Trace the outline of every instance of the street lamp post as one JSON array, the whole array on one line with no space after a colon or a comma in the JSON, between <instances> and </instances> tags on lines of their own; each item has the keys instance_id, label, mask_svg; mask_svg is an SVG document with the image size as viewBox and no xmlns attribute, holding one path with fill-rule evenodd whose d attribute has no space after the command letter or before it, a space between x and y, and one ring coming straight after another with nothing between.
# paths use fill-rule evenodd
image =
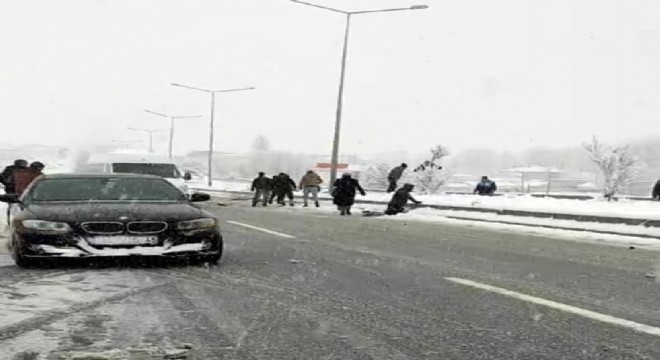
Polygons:
<instances>
[{"instance_id":1,"label":"street lamp post","mask_svg":"<svg viewBox=\"0 0 660 360\"><path fill-rule=\"evenodd\" d=\"M169 129L142 129L129 127L126 129L134 131L144 132L149 134L149 152L152 153L154 152L153 147L153 134L156 132L168 130Z\"/></svg>"},{"instance_id":2,"label":"street lamp post","mask_svg":"<svg viewBox=\"0 0 660 360\"><path fill-rule=\"evenodd\" d=\"M295 0L291 0L292 2L317 8L342 14L346 16L346 21L343 46L340 75L335 124L332 153L331 157L330 178L330 187L335 182L337 175L337 169L339 153L339 146L342 114L343 110L343 97L345 78L350 28L351 20L353 15L373 13L390 12L410 10L420 10L427 9L428 5L416 5L404 8L395 8L374 10L354 11L347 11L306 2Z\"/></svg>"},{"instance_id":3,"label":"street lamp post","mask_svg":"<svg viewBox=\"0 0 660 360\"><path fill-rule=\"evenodd\" d=\"M175 125L175 121L179 119L183 119L200 118L202 115L186 116L171 116L149 110L145 110L145 112L162 117L169 118L170 120L170 129L169 142L168 155L171 160L173 157L173 145Z\"/></svg>"},{"instance_id":4,"label":"street lamp post","mask_svg":"<svg viewBox=\"0 0 660 360\"><path fill-rule=\"evenodd\" d=\"M213 162L214 140L214 132L215 94L219 93L241 91L250 90L254 90L254 87L237 88L231 89L213 90L194 87L175 83L170 84L175 86L203 92L212 94L211 95L210 124L209 125L209 139L208 162L208 186L212 186L213 170Z\"/></svg>"}]
</instances>

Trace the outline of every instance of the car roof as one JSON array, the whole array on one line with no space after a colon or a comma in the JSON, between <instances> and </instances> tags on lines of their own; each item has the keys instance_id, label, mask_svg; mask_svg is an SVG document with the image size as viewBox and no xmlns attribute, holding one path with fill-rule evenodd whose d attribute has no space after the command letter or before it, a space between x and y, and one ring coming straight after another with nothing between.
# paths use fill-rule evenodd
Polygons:
<instances>
[{"instance_id":1,"label":"car roof","mask_svg":"<svg viewBox=\"0 0 660 360\"><path fill-rule=\"evenodd\" d=\"M150 154L92 154L86 162L86 163L93 164L102 163L106 164L117 163L133 163L138 164L142 163L153 164L163 164L174 165L171 159L165 156Z\"/></svg>"},{"instance_id":2,"label":"car roof","mask_svg":"<svg viewBox=\"0 0 660 360\"><path fill-rule=\"evenodd\" d=\"M98 178L106 178L110 179L115 178L128 178L151 179L162 179L161 177L153 175L134 174L128 173L64 173L60 174L48 174L43 176L44 179L75 179Z\"/></svg>"}]
</instances>

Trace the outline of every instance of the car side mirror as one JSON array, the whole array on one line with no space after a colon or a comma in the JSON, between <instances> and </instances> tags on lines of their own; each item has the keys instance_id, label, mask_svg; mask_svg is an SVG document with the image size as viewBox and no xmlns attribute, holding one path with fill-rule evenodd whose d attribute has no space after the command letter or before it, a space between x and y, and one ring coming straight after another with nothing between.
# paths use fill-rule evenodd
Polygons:
<instances>
[{"instance_id":1,"label":"car side mirror","mask_svg":"<svg viewBox=\"0 0 660 360\"><path fill-rule=\"evenodd\" d=\"M192 175L188 172L186 172L185 174L184 172L183 178L185 181L189 181L192 180Z\"/></svg>"},{"instance_id":2,"label":"car side mirror","mask_svg":"<svg viewBox=\"0 0 660 360\"><path fill-rule=\"evenodd\" d=\"M190 198L190 201L193 202L203 202L208 201L212 198L211 197L209 194L203 193L193 193Z\"/></svg>"},{"instance_id":3,"label":"car side mirror","mask_svg":"<svg viewBox=\"0 0 660 360\"><path fill-rule=\"evenodd\" d=\"M20 195L14 194L3 194L5 195L0 195L0 202L8 203L9 204L13 204L20 203L19 196Z\"/></svg>"}]
</instances>

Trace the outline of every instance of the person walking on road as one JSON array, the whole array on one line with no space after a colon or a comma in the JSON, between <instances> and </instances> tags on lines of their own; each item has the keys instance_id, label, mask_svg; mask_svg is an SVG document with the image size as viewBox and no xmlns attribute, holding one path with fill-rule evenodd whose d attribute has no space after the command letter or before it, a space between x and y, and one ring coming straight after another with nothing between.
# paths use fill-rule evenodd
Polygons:
<instances>
[{"instance_id":1,"label":"person walking on road","mask_svg":"<svg viewBox=\"0 0 660 360\"><path fill-rule=\"evenodd\" d=\"M402 163L400 166L393 168L390 172L388 176L388 180L389 184L387 191L388 193L392 192L396 190L398 181L400 180L404 172L407 168L409 166L405 163Z\"/></svg>"},{"instance_id":2,"label":"person walking on road","mask_svg":"<svg viewBox=\"0 0 660 360\"><path fill-rule=\"evenodd\" d=\"M21 169L16 170L13 175L14 193L20 196L34 180L43 175L42 171L45 167L43 163L37 161L32 163L31 163L29 167Z\"/></svg>"},{"instance_id":3,"label":"person walking on road","mask_svg":"<svg viewBox=\"0 0 660 360\"><path fill-rule=\"evenodd\" d=\"M652 198L655 200L660 200L660 180L658 180L655 184L652 191Z\"/></svg>"},{"instance_id":4,"label":"person walking on road","mask_svg":"<svg viewBox=\"0 0 660 360\"><path fill-rule=\"evenodd\" d=\"M290 206L294 206L293 197L293 192L296 188L295 182L291 179L289 175L284 173L280 173L275 181L273 180L277 195L277 203L280 205L285 205L285 197L289 199Z\"/></svg>"},{"instance_id":5,"label":"person walking on road","mask_svg":"<svg viewBox=\"0 0 660 360\"><path fill-rule=\"evenodd\" d=\"M337 179L333 185L333 192L334 204L337 205L340 215L351 215L351 208L354 204L357 190L363 196L367 195L357 179L352 178L350 173L344 173L340 179Z\"/></svg>"},{"instance_id":6,"label":"person walking on road","mask_svg":"<svg viewBox=\"0 0 660 360\"><path fill-rule=\"evenodd\" d=\"M303 206L306 207L308 206L308 201L309 195L311 192L314 203L318 209L319 205L318 194L320 190L320 186L323 182L320 176L310 169L302 178L299 185L299 189L303 191L303 199L304 203Z\"/></svg>"},{"instance_id":7,"label":"person walking on road","mask_svg":"<svg viewBox=\"0 0 660 360\"><path fill-rule=\"evenodd\" d=\"M492 196L497 189L496 183L488 178L487 176L482 176L481 180L476 187L473 193L477 193L482 196Z\"/></svg>"},{"instance_id":8,"label":"person walking on road","mask_svg":"<svg viewBox=\"0 0 660 360\"><path fill-rule=\"evenodd\" d=\"M271 179L265 176L265 172L259 172L258 177L253 180L251 188L251 191L255 192L253 199L252 206L256 207L257 203L261 200L264 207L268 205L269 198L271 187Z\"/></svg>"},{"instance_id":9,"label":"person walking on road","mask_svg":"<svg viewBox=\"0 0 660 360\"><path fill-rule=\"evenodd\" d=\"M387 209L385 212L386 215L395 215L406 212L405 206L406 206L409 200L416 204L421 204L421 202L416 200L411 194L415 186L411 184L404 184L404 186L396 191L388 205Z\"/></svg>"},{"instance_id":10,"label":"person walking on road","mask_svg":"<svg viewBox=\"0 0 660 360\"><path fill-rule=\"evenodd\" d=\"M2 172L0 176L0 181L4 186L6 194L11 194L15 193L14 178L14 173L19 170L28 168L28 161L20 159L14 161L13 165L7 166Z\"/></svg>"}]
</instances>

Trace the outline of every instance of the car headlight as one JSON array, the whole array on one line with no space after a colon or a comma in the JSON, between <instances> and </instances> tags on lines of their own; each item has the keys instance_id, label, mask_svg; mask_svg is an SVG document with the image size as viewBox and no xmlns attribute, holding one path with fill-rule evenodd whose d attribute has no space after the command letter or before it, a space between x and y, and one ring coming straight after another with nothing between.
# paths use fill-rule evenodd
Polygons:
<instances>
[{"instance_id":1,"label":"car headlight","mask_svg":"<svg viewBox=\"0 0 660 360\"><path fill-rule=\"evenodd\" d=\"M59 233L66 233L72 230L70 226L66 223L60 222L54 222L39 220L22 220L21 225L26 229L42 232Z\"/></svg>"},{"instance_id":2,"label":"car headlight","mask_svg":"<svg viewBox=\"0 0 660 360\"><path fill-rule=\"evenodd\" d=\"M216 227L218 221L214 218L202 218L198 219L186 221L182 221L177 224L177 230L194 230L212 228Z\"/></svg>"}]
</instances>

